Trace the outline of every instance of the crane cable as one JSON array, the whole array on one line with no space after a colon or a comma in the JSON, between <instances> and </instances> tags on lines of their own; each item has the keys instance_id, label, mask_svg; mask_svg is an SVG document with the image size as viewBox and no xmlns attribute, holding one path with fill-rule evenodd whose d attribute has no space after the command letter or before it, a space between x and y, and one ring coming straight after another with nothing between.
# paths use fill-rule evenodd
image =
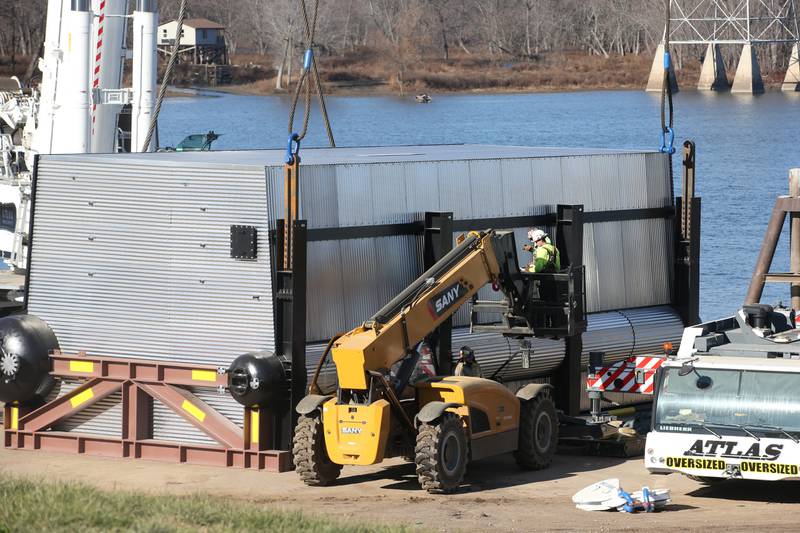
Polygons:
<instances>
[{"instance_id":1,"label":"crane cable","mask_svg":"<svg viewBox=\"0 0 800 533\"><path fill-rule=\"evenodd\" d=\"M155 107L151 119L147 134L141 152L149 152L149 148L156 130L158 118L163 100L165 96L177 60L184 20L186 15L186 10L187 0L181 0L179 10L177 21L176 31L171 53L162 80L157 97Z\"/></svg>"},{"instance_id":2,"label":"crane cable","mask_svg":"<svg viewBox=\"0 0 800 533\"><path fill-rule=\"evenodd\" d=\"M305 0L299 0L304 22L307 47L304 56L303 68L295 90L291 105L288 124L288 131L289 135L286 158L286 164L292 164L299 150L300 141L306 136L311 111L312 87L309 75L313 77L318 100L330 146L335 148L335 143L328 116L320 79L313 51L319 4L319 0L314 1L313 15L310 22ZM300 95L305 87L303 129L298 133L293 131L296 110Z\"/></svg>"},{"instance_id":3,"label":"crane cable","mask_svg":"<svg viewBox=\"0 0 800 533\"><path fill-rule=\"evenodd\" d=\"M675 154L674 141L675 135L673 127L674 122L673 95L670 74L672 70L670 50L669 49L670 40L671 6L671 0L664 0L665 4L665 18L664 49L663 64L664 68L662 84L661 99L661 143L660 152L671 154Z\"/></svg>"}]
</instances>

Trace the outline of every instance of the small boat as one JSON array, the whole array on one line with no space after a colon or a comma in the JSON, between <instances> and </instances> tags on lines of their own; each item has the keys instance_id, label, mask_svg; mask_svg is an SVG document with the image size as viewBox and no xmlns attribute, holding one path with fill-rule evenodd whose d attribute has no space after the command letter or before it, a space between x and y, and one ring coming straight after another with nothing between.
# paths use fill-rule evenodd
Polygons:
<instances>
[{"instance_id":1,"label":"small boat","mask_svg":"<svg viewBox=\"0 0 800 533\"><path fill-rule=\"evenodd\" d=\"M415 96L415 101L418 103L429 103L432 101L432 97L426 93L422 93Z\"/></svg>"}]
</instances>

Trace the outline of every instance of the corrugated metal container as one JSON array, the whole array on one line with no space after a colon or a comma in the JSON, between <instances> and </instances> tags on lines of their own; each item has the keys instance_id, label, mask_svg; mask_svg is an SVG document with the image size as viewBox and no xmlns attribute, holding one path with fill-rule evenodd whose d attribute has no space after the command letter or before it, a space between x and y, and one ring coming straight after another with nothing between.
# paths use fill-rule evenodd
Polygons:
<instances>
[{"instance_id":1,"label":"corrugated metal container","mask_svg":"<svg viewBox=\"0 0 800 533\"><path fill-rule=\"evenodd\" d=\"M426 211L453 211L455 221L471 220L472 229L486 229L481 219L533 216L554 212L556 203L583 204L586 212L608 216L625 211L662 209L673 205L667 157L659 153L569 150L515 147L447 146L358 149L349 149L350 161L319 157L315 153L304 158L301 173L301 215L309 220L309 228L340 228L408 223L421 220ZM322 340L363 320L420 274L419 236L410 235L339 241L317 241L309 243L309 293L319 300L321 309L308 324L308 338ZM584 253L587 277L587 310L591 312L669 304L671 292L671 227L663 217L643 217L631 214L631 219L586 223ZM283 168L267 167L271 211L280 216L283 209ZM504 229L514 229L519 244L526 242L527 225L518 222ZM455 316L455 326L467 326L468 314L465 308ZM491 295L487 288L482 298Z\"/></svg>"},{"instance_id":2,"label":"corrugated metal container","mask_svg":"<svg viewBox=\"0 0 800 533\"><path fill-rule=\"evenodd\" d=\"M203 168L185 169L168 165L144 165L134 161L111 164L92 159L73 161L42 158L38 172L31 272L29 286L29 311L49 322L65 351L85 350L91 354L157 358L182 361L217 363L227 361L255 346L273 349L272 293L263 171L253 167ZM257 227L260 256L250 262L230 258L230 225L251 225Z\"/></svg>"},{"instance_id":3,"label":"corrugated metal container","mask_svg":"<svg viewBox=\"0 0 800 533\"><path fill-rule=\"evenodd\" d=\"M28 310L51 324L64 352L85 351L93 355L132 357L228 365L239 353L274 348L273 298L268 233L282 215L283 151L264 151L42 156L38 165ZM671 225L662 212L673 205L667 156L651 152L453 145L302 150L300 210L311 230L412 223L422 220L425 211L453 211L456 222L467 220L481 230L493 219L551 214L558 203L584 203L586 214L584 257L587 270L588 309L593 312L584 347L600 346L617 355L644 348L641 338L679 337L680 324L669 305L672 270ZM308 311L307 330L309 341L322 341L365 320L421 273L421 238L417 235L401 235L339 240L311 239L308 251ZM518 349L500 335L466 335L467 314L463 309L455 318L454 346L471 343L490 372ZM548 374L563 357L563 344L555 341L534 341L534 368L524 369L513 360L502 373L505 379ZM156 438L208 442L206 437L163 407L154 404ZM257 259L239 260L230 257L230 226L249 225L257 228ZM241 426L241 409L230 397L210 392L206 399ZM525 241L526 224L518 219L513 225L519 244ZM321 346L309 346L309 367L319 358ZM638 322L650 335L640 337Z\"/></svg>"}]
</instances>

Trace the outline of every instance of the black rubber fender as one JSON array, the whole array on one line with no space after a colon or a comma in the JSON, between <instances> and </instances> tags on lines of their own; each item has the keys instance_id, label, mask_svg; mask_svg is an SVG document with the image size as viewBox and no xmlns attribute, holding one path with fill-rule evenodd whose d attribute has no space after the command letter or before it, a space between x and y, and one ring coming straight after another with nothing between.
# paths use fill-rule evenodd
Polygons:
<instances>
[{"instance_id":1,"label":"black rubber fender","mask_svg":"<svg viewBox=\"0 0 800 533\"><path fill-rule=\"evenodd\" d=\"M415 426L418 426L422 423L429 423L439 418L445 413L447 409L462 407L462 404L451 402L433 401L426 404L415 417Z\"/></svg>"},{"instance_id":2,"label":"black rubber fender","mask_svg":"<svg viewBox=\"0 0 800 533\"><path fill-rule=\"evenodd\" d=\"M554 388L551 384L543 383L531 383L518 390L515 396L521 400L529 401L545 391L550 397Z\"/></svg>"},{"instance_id":3,"label":"black rubber fender","mask_svg":"<svg viewBox=\"0 0 800 533\"><path fill-rule=\"evenodd\" d=\"M298 414L305 415L312 413L321 407L321 405L333 397L332 395L318 395L312 394L306 396L300 400L295 409Z\"/></svg>"}]
</instances>

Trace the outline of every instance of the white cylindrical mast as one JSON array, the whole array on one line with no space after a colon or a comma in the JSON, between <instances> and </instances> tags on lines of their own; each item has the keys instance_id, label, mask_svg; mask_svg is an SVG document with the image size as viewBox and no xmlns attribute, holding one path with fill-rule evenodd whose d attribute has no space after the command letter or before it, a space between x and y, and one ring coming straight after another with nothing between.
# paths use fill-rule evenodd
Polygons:
<instances>
[{"instance_id":1,"label":"white cylindrical mast","mask_svg":"<svg viewBox=\"0 0 800 533\"><path fill-rule=\"evenodd\" d=\"M143 152L144 144L154 111L156 97L157 63L156 40L158 23L157 0L138 0L133 16L133 69L132 73L133 91L131 131L131 152ZM154 151L155 143L151 142L149 150Z\"/></svg>"},{"instance_id":2,"label":"white cylindrical mast","mask_svg":"<svg viewBox=\"0 0 800 533\"><path fill-rule=\"evenodd\" d=\"M65 45L67 38L67 31L65 27L65 16L71 7L71 0L48 0L43 58L39 60L39 68L42 73L41 94L36 128L32 142L33 151L39 153L51 153L53 146L53 132L56 120L57 98Z\"/></svg>"},{"instance_id":3,"label":"white cylindrical mast","mask_svg":"<svg viewBox=\"0 0 800 533\"><path fill-rule=\"evenodd\" d=\"M71 8L64 17L67 34L66 46L63 51L63 62L57 94L57 107L53 133L52 153L85 153L90 151L90 114L91 98L89 90L90 82L90 34L92 14L89 8L89 0L71 0Z\"/></svg>"},{"instance_id":4,"label":"white cylindrical mast","mask_svg":"<svg viewBox=\"0 0 800 533\"><path fill-rule=\"evenodd\" d=\"M92 34L92 61L90 66L91 78L90 86L94 89L117 90L122 87L123 69L125 52L127 24L130 0L92 0L94 15ZM123 105L114 103L99 104L94 101L91 112L92 153L109 153L114 151L117 137L118 117Z\"/></svg>"}]
</instances>

